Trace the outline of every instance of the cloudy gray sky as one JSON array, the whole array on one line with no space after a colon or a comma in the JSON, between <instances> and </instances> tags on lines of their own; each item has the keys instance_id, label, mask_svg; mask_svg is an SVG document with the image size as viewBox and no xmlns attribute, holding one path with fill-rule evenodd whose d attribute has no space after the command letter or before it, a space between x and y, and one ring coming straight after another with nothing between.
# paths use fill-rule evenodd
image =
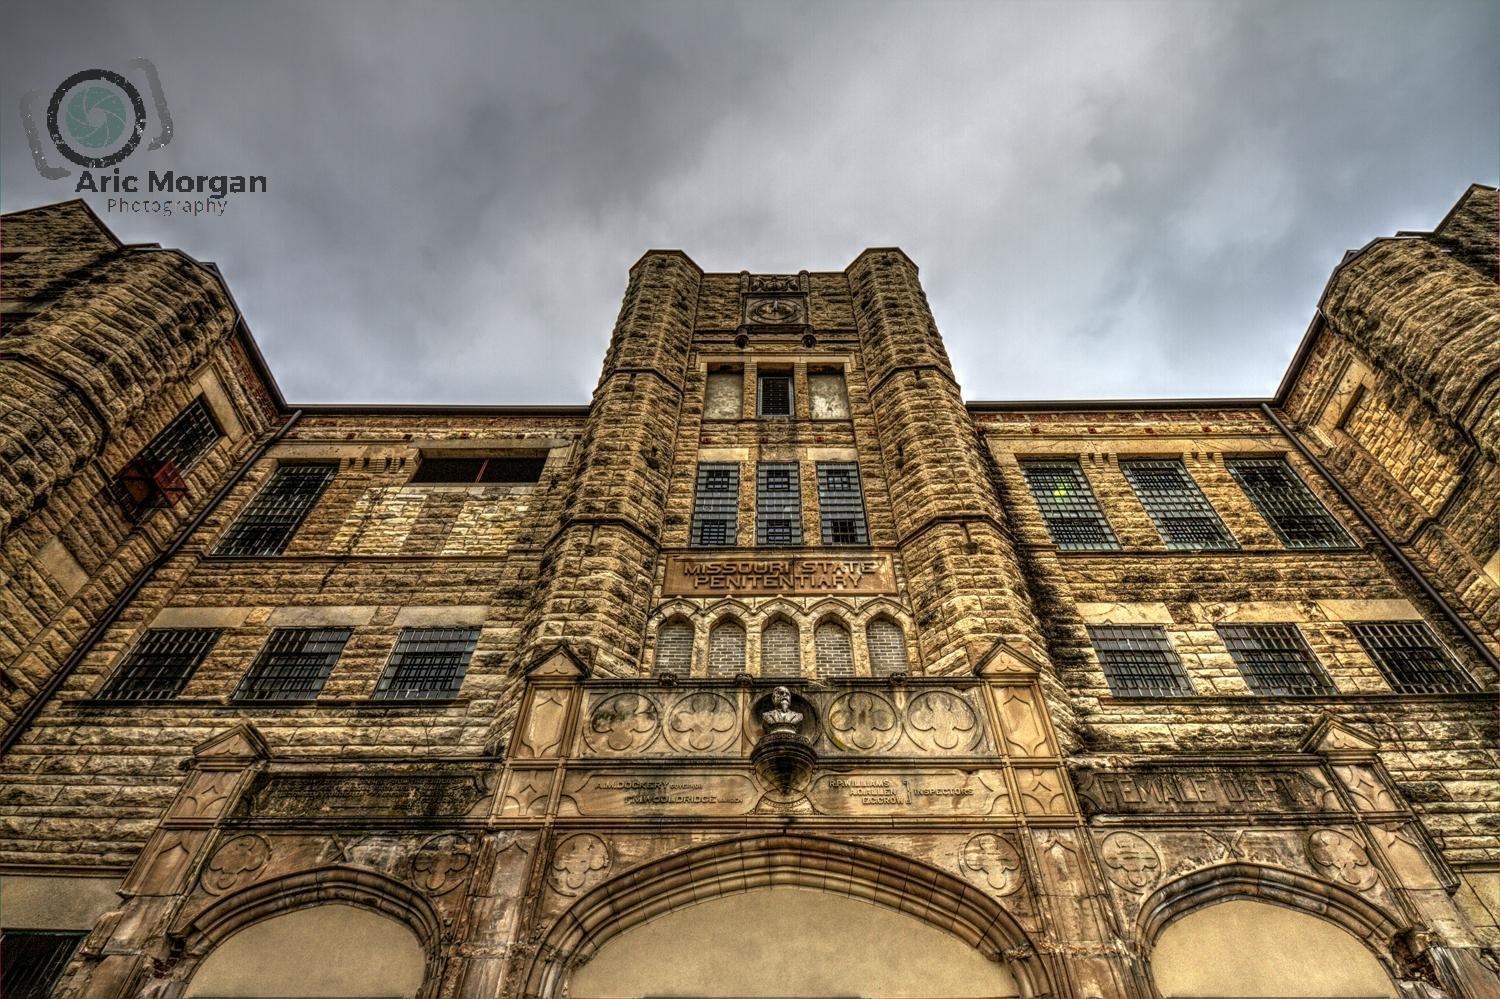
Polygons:
<instances>
[{"instance_id":1,"label":"cloudy gray sky","mask_svg":"<svg viewBox=\"0 0 1500 999\"><path fill-rule=\"evenodd\" d=\"M0 207L7 211L72 197L71 181L46 181L33 169L16 105L24 90L50 91L72 72L148 58L158 66L177 132L165 150L136 153L121 169L267 175L268 193L232 199L223 218L112 216L122 239L170 244L220 264L287 396L294 401L526 403L587 401L631 264L646 247L681 247L707 270L842 270L864 246L899 244L915 259L968 399L1270 394L1311 316L1319 291L1344 251L1399 229L1430 229L1469 183L1500 175L1500 2L1098 3L942 2L383 4L362 0L291 3L5 2L0 16Z\"/></svg>"}]
</instances>

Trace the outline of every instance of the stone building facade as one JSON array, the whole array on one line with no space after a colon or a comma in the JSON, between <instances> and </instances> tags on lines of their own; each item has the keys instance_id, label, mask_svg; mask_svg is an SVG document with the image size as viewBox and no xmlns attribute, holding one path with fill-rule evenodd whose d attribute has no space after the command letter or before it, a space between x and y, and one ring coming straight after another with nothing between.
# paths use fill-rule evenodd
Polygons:
<instances>
[{"instance_id":1,"label":"stone building facade","mask_svg":"<svg viewBox=\"0 0 1500 999\"><path fill-rule=\"evenodd\" d=\"M706 274L681 251L650 251L633 267L593 401L581 407L287 406L217 270L172 249L123 245L78 201L5 216L0 389L0 918L6 994L70 997L357 996L621 999L644 996L1123 997L1317 995L1471 999L1500 996L1500 775L1495 658L1500 649L1500 328L1495 189L1473 186L1433 231L1378 239L1337 266L1283 386L1268 400L965 403L911 262L899 249L867 249L843 272Z\"/></svg>"}]
</instances>

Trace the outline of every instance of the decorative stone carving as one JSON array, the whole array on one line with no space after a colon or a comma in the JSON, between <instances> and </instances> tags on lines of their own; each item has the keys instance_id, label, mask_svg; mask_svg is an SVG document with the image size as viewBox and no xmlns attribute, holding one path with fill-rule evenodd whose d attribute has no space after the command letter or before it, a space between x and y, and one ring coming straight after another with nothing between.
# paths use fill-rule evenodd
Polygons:
<instances>
[{"instance_id":1,"label":"decorative stone carving","mask_svg":"<svg viewBox=\"0 0 1500 999\"><path fill-rule=\"evenodd\" d=\"M253 834L245 834L231 839L219 847L206 865L200 880L204 890L216 895L226 893L254 880L255 874L266 866L271 854L270 844L263 837Z\"/></svg>"},{"instance_id":2,"label":"decorative stone carving","mask_svg":"<svg viewBox=\"0 0 1500 999\"><path fill-rule=\"evenodd\" d=\"M722 753L731 749L737 741L740 716L735 704L721 694L710 691L700 691L680 697L668 710L664 727L667 743L680 753Z\"/></svg>"},{"instance_id":3,"label":"decorative stone carving","mask_svg":"<svg viewBox=\"0 0 1500 999\"><path fill-rule=\"evenodd\" d=\"M773 705L771 709L762 712L762 718L766 726L768 734L782 732L795 733L804 716L791 708L791 692L786 686L776 686L772 692L771 697Z\"/></svg>"},{"instance_id":4,"label":"decorative stone carving","mask_svg":"<svg viewBox=\"0 0 1500 999\"><path fill-rule=\"evenodd\" d=\"M799 298L767 297L746 298L745 309L745 316L748 323L763 325L797 324L803 322L805 317L805 305Z\"/></svg>"},{"instance_id":5,"label":"decorative stone carving","mask_svg":"<svg viewBox=\"0 0 1500 999\"><path fill-rule=\"evenodd\" d=\"M1313 865L1330 878L1357 890L1365 890L1374 885L1379 873L1373 864L1365 847L1353 838L1342 832L1330 829L1319 829L1309 833L1307 839L1307 854Z\"/></svg>"},{"instance_id":6,"label":"decorative stone carving","mask_svg":"<svg viewBox=\"0 0 1500 999\"><path fill-rule=\"evenodd\" d=\"M234 784L240 775L232 771L214 771L195 775L188 788L179 801L173 815L177 819L214 819L224 810Z\"/></svg>"},{"instance_id":7,"label":"decorative stone carving","mask_svg":"<svg viewBox=\"0 0 1500 999\"><path fill-rule=\"evenodd\" d=\"M792 274L785 275L773 274L749 274L746 284L747 290L751 292L771 293L786 292L796 292L803 290L800 275Z\"/></svg>"},{"instance_id":8,"label":"decorative stone carving","mask_svg":"<svg viewBox=\"0 0 1500 999\"><path fill-rule=\"evenodd\" d=\"M817 759L810 741L798 731L806 715L792 707L792 694L786 686L776 686L770 696L773 707L760 713L765 729L751 752L751 762L760 777L783 795L804 787Z\"/></svg>"},{"instance_id":9,"label":"decorative stone carving","mask_svg":"<svg viewBox=\"0 0 1500 999\"><path fill-rule=\"evenodd\" d=\"M545 814L550 798L552 783L552 770L540 771L516 771L511 774L502 798L501 814L507 816L536 816Z\"/></svg>"},{"instance_id":10,"label":"decorative stone carving","mask_svg":"<svg viewBox=\"0 0 1500 999\"><path fill-rule=\"evenodd\" d=\"M473 862L473 849L467 837L458 834L446 833L429 838L413 856L411 862L413 882L423 891L433 895L442 895L452 890L464 881Z\"/></svg>"},{"instance_id":11,"label":"decorative stone carving","mask_svg":"<svg viewBox=\"0 0 1500 999\"><path fill-rule=\"evenodd\" d=\"M912 697L907 706L905 722L909 736L918 747L928 752L939 753L966 751L975 747L981 735L978 719L967 701L957 694L944 690L929 690Z\"/></svg>"},{"instance_id":12,"label":"decorative stone carving","mask_svg":"<svg viewBox=\"0 0 1500 999\"><path fill-rule=\"evenodd\" d=\"M1104 839L1099 850L1106 870L1106 875L1112 883L1133 893L1143 893L1156 884L1160 877L1161 869L1160 857L1150 843L1140 836L1130 832L1121 831L1112 833Z\"/></svg>"},{"instance_id":13,"label":"decorative stone carving","mask_svg":"<svg viewBox=\"0 0 1500 999\"><path fill-rule=\"evenodd\" d=\"M1056 771L1049 768L1017 768L1015 772L1021 797L1022 807L1026 814L1050 815L1067 813L1069 809L1066 796L1061 786L1061 779Z\"/></svg>"},{"instance_id":14,"label":"decorative stone carving","mask_svg":"<svg viewBox=\"0 0 1500 999\"><path fill-rule=\"evenodd\" d=\"M534 692L525 729L517 745L516 756L520 758L537 758L554 756L559 746L569 693L567 691L542 688Z\"/></svg>"},{"instance_id":15,"label":"decorative stone carving","mask_svg":"<svg viewBox=\"0 0 1500 999\"><path fill-rule=\"evenodd\" d=\"M1016 848L996 833L977 833L969 838L959 850L959 867L967 878L982 887L987 887L998 896L1005 897L1018 890L1022 882L1022 860Z\"/></svg>"},{"instance_id":16,"label":"decorative stone carving","mask_svg":"<svg viewBox=\"0 0 1500 999\"><path fill-rule=\"evenodd\" d=\"M633 692L621 692L606 697L595 705L591 711L585 735L588 746L598 754L633 754L643 752L654 743L660 730L659 712L655 702L647 696Z\"/></svg>"},{"instance_id":17,"label":"decorative stone carving","mask_svg":"<svg viewBox=\"0 0 1500 999\"><path fill-rule=\"evenodd\" d=\"M1401 807L1385 788L1369 767L1352 765L1333 768L1360 811L1397 811Z\"/></svg>"},{"instance_id":18,"label":"decorative stone carving","mask_svg":"<svg viewBox=\"0 0 1500 999\"><path fill-rule=\"evenodd\" d=\"M1007 749L1012 756L1050 756L1053 752L1033 699L1033 690L1028 687L1005 686L998 689L999 707Z\"/></svg>"},{"instance_id":19,"label":"decorative stone carving","mask_svg":"<svg viewBox=\"0 0 1500 999\"><path fill-rule=\"evenodd\" d=\"M606 877L611 865L611 857L607 844L599 837L590 833L582 833L565 838L555 849L548 873L548 882L556 892L565 896L573 897L583 894Z\"/></svg>"},{"instance_id":20,"label":"decorative stone carving","mask_svg":"<svg viewBox=\"0 0 1500 999\"><path fill-rule=\"evenodd\" d=\"M862 752L878 752L889 748L899 736L898 717L896 709L888 699L876 693L865 691L855 691L838 696L829 707L827 722L829 739L838 749Z\"/></svg>"}]
</instances>

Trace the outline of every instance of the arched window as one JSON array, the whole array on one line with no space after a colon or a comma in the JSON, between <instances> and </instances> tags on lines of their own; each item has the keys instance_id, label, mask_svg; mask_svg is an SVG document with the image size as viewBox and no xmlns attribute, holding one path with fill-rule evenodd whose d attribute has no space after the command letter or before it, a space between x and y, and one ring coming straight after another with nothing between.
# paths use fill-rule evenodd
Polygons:
<instances>
[{"instance_id":1,"label":"arched window","mask_svg":"<svg viewBox=\"0 0 1500 999\"><path fill-rule=\"evenodd\" d=\"M899 624L889 618L881 617L873 620L867 625L866 640L872 676L885 676L908 672L907 648L903 631Z\"/></svg>"},{"instance_id":2,"label":"arched window","mask_svg":"<svg viewBox=\"0 0 1500 999\"><path fill-rule=\"evenodd\" d=\"M691 674L693 652L694 630L690 623L680 618L676 618L663 624L658 630L655 656L654 673L658 676L668 673L684 677Z\"/></svg>"},{"instance_id":3,"label":"arched window","mask_svg":"<svg viewBox=\"0 0 1500 999\"><path fill-rule=\"evenodd\" d=\"M855 673L850 635L848 630L838 621L828 619L819 623L814 632L818 674L823 678L853 677Z\"/></svg>"},{"instance_id":4,"label":"arched window","mask_svg":"<svg viewBox=\"0 0 1500 999\"><path fill-rule=\"evenodd\" d=\"M715 624L710 633L708 664L708 676L713 677L733 677L745 671L745 659L746 639L744 626L732 618L724 618Z\"/></svg>"},{"instance_id":5,"label":"arched window","mask_svg":"<svg viewBox=\"0 0 1500 999\"><path fill-rule=\"evenodd\" d=\"M801 673L800 650L800 640L797 626L788 619L778 618L766 625L762 633L760 663L762 677L775 678L799 677Z\"/></svg>"}]
</instances>

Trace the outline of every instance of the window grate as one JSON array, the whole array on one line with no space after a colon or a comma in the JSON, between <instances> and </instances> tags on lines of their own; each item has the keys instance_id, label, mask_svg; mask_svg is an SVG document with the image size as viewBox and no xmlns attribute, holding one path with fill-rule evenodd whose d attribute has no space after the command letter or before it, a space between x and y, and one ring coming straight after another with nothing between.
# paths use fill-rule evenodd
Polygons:
<instances>
[{"instance_id":1,"label":"window grate","mask_svg":"<svg viewBox=\"0 0 1500 999\"><path fill-rule=\"evenodd\" d=\"M0 994L7 999L48 999L86 933L5 929L0 934Z\"/></svg>"},{"instance_id":2,"label":"window grate","mask_svg":"<svg viewBox=\"0 0 1500 999\"><path fill-rule=\"evenodd\" d=\"M149 629L123 663L102 694L106 698L126 700L145 700L168 699L175 697L215 644L223 630L219 629Z\"/></svg>"},{"instance_id":3,"label":"window grate","mask_svg":"<svg viewBox=\"0 0 1500 999\"><path fill-rule=\"evenodd\" d=\"M285 549L303 520L335 476L338 466L334 464L295 464L278 466L269 483L249 502L214 551L219 555L256 556L278 555Z\"/></svg>"},{"instance_id":4,"label":"window grate","mask_svg":"<svg viewBox=\"0 0 1500 999\"><path fill-rule=\"evenodd\" d=\"M1226 461L1228 469L1255 506L1288 548L1349 548L1353 543L1347 534L1322 505L1303 481L1282 458L1239 458Z\"/></svg>"},{"instance_id":5,"label":"window grate","mask_svg":"<svg viewBox=\"0 0 1500 999\"><path fill-rule=\"evenodd\" d=\"M337 629L279 629L275 630L236 692L235 700L306 700L314 698L323 686L351 634L351 628Z\"/></svg>"},{"instance_id":6,"label":"window grate","mask_svg":"<svg viewBox=\"0 0 1500 999\"><path fill-rule=\"evenodd\" d=\"M698 467L690 543L695 546L733 546L737 544L739 488L739 465L732 463L700 463Z\"/></svg>"},{"instance_id":7,"label":"window grate","mask_svg":"<svg viewBox=\"0 0 1500 999\"><path fill-rule=\"evenodd\" d=\"M1194 690L1163 629L1159 627L1090 626L1088 631L1112 693L1118 696L1173 696L1192 695Z\"/></svg>"},{"instance_id":8,"label":"window grate","mask_svg":"<svg viewBox=\"0 0 1500 999\"><path fill-rule=\"evenodd\" d=\"M796 462L762 462L757 468L756 544L761 545L800 545L802 541L800 484L799 468Z\"/></svg>"},{"instance_id":9,"label":"window grate","mask_svg":"<svg viewBox=\"0 0 1500 999\"><path fill-rule=\"evenodd\" d=\"M1449 693L1475 690L1474 684L1423 622L1398 622L1351 623L1350 628L1393 689L1400 693Z\"/></svg>"},{"instance_id":10,"label":"window grate","mask_svg":"<svg viewBox=\"0 0 1500 999\"><path fill-rule=\"evenodd\" d=\"M1232 550L1238 546L1181 462L1177 460L1134 460L1121 462L1121 468L1169 549L1209 549Z\"/></svg>"},{"instance_id":11,"label":"window grate","mask_svg":"<svg viewBox=\"0 0 1500 999\"><path fill-rule=\"evenodd\" d=\"M1298 628L1291 624L1268 624L1264 625L1219 625L1217 631L1251 689L1256 694L1279 696L1332 694L1334 690Z\"/></svg>"},{"instance_id":12,"label":"window grate","mask_svg":"<svg viewBox=\"0 0 1500 999\"><path fill-rule=\"evenodd\" d=\"M1077 461L1026 461L1021 466L1031 492L1040 511L1052 541L1062 550L1118 550L1119 546L1106 517L1098 505L1088 481Z\"/></svg>"},{"instance_id":13,"label":"window grate","mask_svg":"<svg viewBox=\"0 0 1500 999\"><path fill-rule=\"evenodd\" d=\"M758 380L758 397L759 415L763 417L790 417L793 413L792 378L788 375L759 375Z\"/></svg>"},{"instance_id":14,"label":"window grate","mask_svg":"<svg viewBox=\"0 0 1500 999\"><path fill-rule=\"evenodd\" d=\"M448 698L457 696L480 634L478 628L403 628L386 669L379 681L374 696L378 699Z\"/></svg>"},{"instance_id":15,"label":"window grate","mask_svg":"<svg viewBox=\"0 0 1500 999\"><path fill-rule=\"evenodd\" d=\"M868 539L858 463L851 462L820 462L816 464L821 525L821 540L824 545L845 544L868 544Z\"/></svg>"},{"instance_id":16,"label":"window grate","mask_svg":"<svg viewBox=\"0 0 1500 999\"><path fill-rule=\"evenodd\" d=\"M171 461L180 475L185 475L213 446L221 436L220 429L200 397L194 400L141 450L139 457L153 463Z\"/></svg>"}]
</instances>

